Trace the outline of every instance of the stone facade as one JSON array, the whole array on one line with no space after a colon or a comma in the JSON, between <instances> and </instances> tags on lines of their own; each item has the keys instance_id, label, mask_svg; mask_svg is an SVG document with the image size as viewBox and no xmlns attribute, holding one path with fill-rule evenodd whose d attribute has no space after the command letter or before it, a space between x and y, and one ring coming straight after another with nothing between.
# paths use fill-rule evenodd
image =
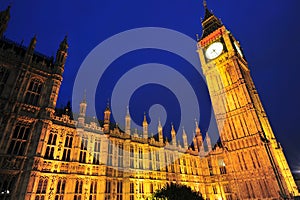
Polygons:
<instances>
[{"instance_id":1,"label":"stone facade","mask_svg":"<svg viewBox=\"0 0 300 200\"><path fill-rule=\"evenodd\" d=\"M205 199L270 199L291 198L299 194L281 147L275 138L252 81L246 61L239 49L239 45L231 34L207 8L203 24L203 35L198 42L198 50L204 73L207 79L210 94L220 133L221 141L212 148L208 134L204 140L197 123L195 129L196 134L192 145L188 144L184 130L182 142L177 142L175 131L172 127L170 143L164 139L160 123L157 137L149 137L147 120L143 121L143 132L141 136L130 128L130 114L125 115L125 131L121 130L118 126L110 123L110 110L108 106L104 113L104 120L100 124L98 120L86 116L87 103L84 97L80 105L80 113L73 119L69 106L63 110L55 109L68 49L67 37L61 42L55 58L45 56L35 51L36 37L32 39L28 47L13 42L3 36L10 17L8 9L0 13L0 128L0 199L57 200L80 199L130 200L146 198L169 182L175 182L188 185L194 190L202 193ZM224 47L220 55L213 59L206 59L205 54L210 45L218 40Z\"/></svg>"}]
</instances>

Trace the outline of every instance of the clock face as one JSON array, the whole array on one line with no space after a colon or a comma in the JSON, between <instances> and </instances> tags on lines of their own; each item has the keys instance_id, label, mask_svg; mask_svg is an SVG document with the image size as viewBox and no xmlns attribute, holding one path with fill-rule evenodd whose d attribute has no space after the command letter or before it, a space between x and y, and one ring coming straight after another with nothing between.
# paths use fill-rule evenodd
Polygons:
<instances>
[{"instance_id":1,"label":"clock face","mask_svg":"<svg viewBox=\"0 0 300 200\"><path fill-rule=\"evenodd\" d=\"M240 48L239 49L239 44L238 46L237 42L234 42L235 47L237 51L240 55L242 58L243 56L243 54Z\"/></svg>"},{"instance_id":2,"label":"clock face","mask_svg":"<svg viewBox=\"0 0 300 200\"><path fill-rule=\"evenodd\" d=\"M212 44L207 48L207 49L205 53L206 58L211 59L209 60L217 58L223 51L223 44L220 42L216 42Z\"/></svg>"}]
</instances>

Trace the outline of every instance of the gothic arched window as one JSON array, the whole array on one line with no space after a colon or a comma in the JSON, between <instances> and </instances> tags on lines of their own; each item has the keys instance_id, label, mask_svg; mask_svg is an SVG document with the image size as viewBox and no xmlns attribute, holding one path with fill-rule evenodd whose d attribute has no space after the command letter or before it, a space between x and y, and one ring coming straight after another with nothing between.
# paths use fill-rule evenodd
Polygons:
<instances>
[{"instance_id":1,"label":"gothic arched window","mask_svg":"<svg viewBox=\"0 0 300 200\"><path fill-rule=\"evenodd\" d=\"M38 186L37 187L35 200L44 200L46 195L45 196L47 189L48 179L44 178L41 178L38 183Z\"/></svg>"},{"instance_id":2,"label":"gothic arched window","mask_svg":"<svg viewBox=\"0 0 300 200\"><path fill-rule=\"evenodd\" d=\"M74 200L81 200L82 190L83 185L83 181L79 180L77 180L76 183L75 187Z\"/></svg>"},{"instance_id":3,"label":"gothic arched window","mask_svg":"<svg viewBox=\"0 0 300 200\"><path fill-rule=\"evenodd\" d=\"M91 181L90 188L90 195L89 200L96 200L97 198L97 181L95 180L96 181Z\"/></svg>"},{"instance_id":4,"label":"gothic arched window","mask_svg":"<svg viewBox=\"0 0 300 200\"><path fill-rule=\"evenodd\" d=\"M66 180L60 179L59 179L57 184L56 191L55 200L62 200L64 199L64 195L66 186Z\"/></svg>"},{"instance_id":5,"label":"gothic arched window","mask_svg":"<svg viewBox=\"0 0 300 200\"><path fill-rule=\"evenodd\" d=\"M7 153L13 155L21 156L25 154L26 148L27 140L29 136L30 130L30 126L31 125L18 123L15 128L13 133L12 136Z\"/></svg>"},{"instance_id":6,"label":"gothic arched window","mask_svg":"<svg viewBox=\"0 0 300 200\"><path fill-rule=\"evenodd\" d=\"M29 104L35 106L39 105L38 104L41 93L41 91L43 83L38 79L32 79L27 89L24 102L25 104Z\"/></svg>"},{"instance_id":7,"label":"gothic arched window","mask_svg":"<svg viewBox=\"0 0 300 200\"><path fill-rule=\"evenodd\" d=\"M72 144L73 138L71 136L67 136L65 140L64 148L63 153L62 160L65 161L70 161L71 153Z\"/></svg>"}]
</instances>

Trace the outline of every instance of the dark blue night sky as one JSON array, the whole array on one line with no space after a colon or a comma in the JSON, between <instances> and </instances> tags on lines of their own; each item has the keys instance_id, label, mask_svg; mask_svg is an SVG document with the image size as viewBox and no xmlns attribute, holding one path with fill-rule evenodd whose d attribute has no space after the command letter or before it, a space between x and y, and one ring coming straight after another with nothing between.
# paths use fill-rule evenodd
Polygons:
<instances>
[{"instance_id":1,"label":"dark blue night sky","mask_svg":"<svg viewBox=\"0 0 300 200\"><path fill-rule=\"evenodd\" d=\"M64 80L60 92L58 107L71 100L73 83L78 69L85 58L93 48L106 39L120 32L139 27L162 27L175 30L194 38L197 33L201 35L202 30L200 18L204 15L201 0L195 0L182 1L178 0L117 0L113 1L109 0L66 1L54 0L48 1L16 0L12 2L11 17L8 29L5 34L9 38L18 42L24 40L24 44L28 45L32 36L37 35L37 51L50 56L55 54L61 40L67 33L70 48L67 62L65 67ZM300 2L293 0L238 1L230 0L223 1L209 0L208 5L240 42L249 63L253 78L276 136L283 146L292 170L300 170L300 149L299 145L300 137L299 125L300 101L299 79L300 69L299 58L300 50L300 19L299 14ZM4 9L10 4L11 0L1 0L0 9ZM143 56L137 56L138 61L146 58ZM139 96L139 91L136 91L135 96ZM205 129L205 123L203 123L201 128ZM164 90L158 86L158 90ZM101 102L104 106L107 102Z\"/></svg>"}]
</instances>

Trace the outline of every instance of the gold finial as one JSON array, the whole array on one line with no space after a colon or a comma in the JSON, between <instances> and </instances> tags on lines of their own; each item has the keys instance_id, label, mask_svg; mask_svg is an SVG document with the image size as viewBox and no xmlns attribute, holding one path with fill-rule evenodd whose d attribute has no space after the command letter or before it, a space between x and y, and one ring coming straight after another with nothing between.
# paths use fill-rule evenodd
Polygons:
<instances>
[{"instance_id":1,"label":"gold finial","mask_svg":"<svg viewBox=\"0 0 300 200\"><path fill-rule=\"evenodd\" d=\"M205 0L203 0L203 5L206 10L207 8L207 1Z\"/></svg>"},{"instance_id":2,"label":"gold finial","mask_svg":"<svg viewBox=\"0 0 300 200\"><path fill-rule=\"evenodd\" d=\"M158 122L158 126L161 127L161 123L160 118L159 116Z\"/></svg>"},{"instance_id":3,"label":"gold finial","mask_svg":"<svg viewBox=\"0 0 300 200\"><path fill-rule=\"evenodd\" d=\"M144 111L144 119L143 123L147 123L146 111L145 113Z\"/></svg>"},{"instance_id":4,"label":"gold finial","mask_svg":"<svg viewBox=\"0 0 300 200\"><path fill-rule=\"evenodd\" d=\"M195 123L196 129L199 128L198 122L196 118L195 119Z\"/></svg>"}]
</instances>

